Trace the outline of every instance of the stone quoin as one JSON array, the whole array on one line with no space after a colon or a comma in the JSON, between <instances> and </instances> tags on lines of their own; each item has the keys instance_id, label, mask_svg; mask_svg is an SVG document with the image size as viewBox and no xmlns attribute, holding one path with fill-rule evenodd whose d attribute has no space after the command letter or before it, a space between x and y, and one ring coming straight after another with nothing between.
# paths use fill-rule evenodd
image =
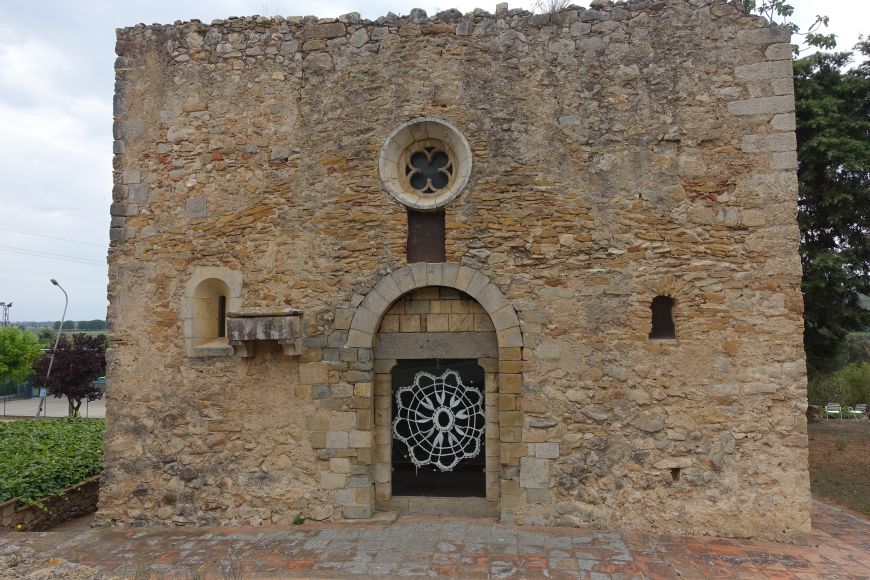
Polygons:
<instances>
[{"instance_id":1,"label":"stone quoin","mask_svg":"<svg viewBox=\"0 0 870 580\"><path fill-rule=\"evenodd\" d=\"M109 353L105 458L97 518L101 525L288 525L300 516L314 521L365 519L382 512L485 514L515 524L601 527L798 541L809 532L805 371L796 214L797 182L789 32L722 0L641 0L536 14L499 5L495 13L449 11L378 18L252 17L133 26L117 31L109 307L112 348Z\"/></svg>"}]
</instances>

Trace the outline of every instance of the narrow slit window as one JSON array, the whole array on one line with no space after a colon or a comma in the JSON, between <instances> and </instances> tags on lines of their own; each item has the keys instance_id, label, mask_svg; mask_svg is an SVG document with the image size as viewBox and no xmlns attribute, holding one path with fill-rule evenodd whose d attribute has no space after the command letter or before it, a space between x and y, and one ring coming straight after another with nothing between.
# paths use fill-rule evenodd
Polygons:
<instances>
[{"instance_id":1,"label":"narrow slit window","mask_svg":"<svg viewBox=\"0 0 870 580\"><path fill-rule=\"evenodd\" d=\"M408 222L407 253L407 263L421 262L437 263L446 261L445 240L445 211L423 212L409 209L407 213Z\"/></svg>"},{"instance_id":2,"label":"narrow slit window","mask_svg":"<svg viewBox=\"0 0 870 580\"><path fill-rule=\"evenodd\" d=\"M676 339L675 326L673 316L673 310L674 302L673 298L665 296L656 296L651 303L652 323L651 331L649 335L649 339Z\"/></svg>"},{"instance_id":3,"label":"narrow slit window","mask_svg":"<svg viewBox=\"0 0 870 580\"><path fill-rule=\"evenodd\" d=\"M226 296L219 296L218 301L218 320L217 337L226 337Z\"/></svg>"}]
</instances>

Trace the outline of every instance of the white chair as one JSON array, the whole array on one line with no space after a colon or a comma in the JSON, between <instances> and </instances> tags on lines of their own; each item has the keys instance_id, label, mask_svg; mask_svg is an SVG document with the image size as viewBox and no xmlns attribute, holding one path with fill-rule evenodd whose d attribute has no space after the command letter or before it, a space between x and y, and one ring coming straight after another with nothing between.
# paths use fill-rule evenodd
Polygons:
<instances>
[{"instance_id":1,"label":"white chair","mask_svg":"<svg viewBox=\"0 0 870 580\"><path fill-rule=\"evenodd\" d=\"M843 414L841 405L838 403L830 403L826 404L822 414L826 419L832 417L842 419Z\"/></svg>"},{"instance_id":2,"label":"white chair","mask_svg":"<svg viewBox=\"0 0 870 580\"><path fill-rule=\"evenodd\" d=\"M843 415L848 418L852 418L858 420L864 419L868 419L866 412L866 404L863 409L860 409L861 405L857 405L854 409L851 407L847 407Z\"/></svg>"}]
</instances>

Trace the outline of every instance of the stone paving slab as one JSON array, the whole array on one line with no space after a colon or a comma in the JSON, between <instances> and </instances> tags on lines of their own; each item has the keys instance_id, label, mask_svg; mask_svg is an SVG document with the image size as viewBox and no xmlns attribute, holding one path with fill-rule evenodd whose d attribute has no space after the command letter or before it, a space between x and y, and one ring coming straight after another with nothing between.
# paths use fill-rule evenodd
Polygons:
<instances>
[{"instance_id":1,"label":"stone paving slab","mask_svg":"<svg viewBox=\"0 0 870 580\"><path fill-rule=\"evenodd\" d=\"M63 578L211 578L375 578L422 576L470 578L574 578L589 579L622 578L689 578L693 579L806 578L847 579L870 578L870 522L814 501L812 534L806 546L757 541L564 528L515 527L474 519L427 517L401 517L395 523L309 524L291 528L188 528L94 529L68 532L8 533L0 537L0 578L56 577ZM9 567L9 556L19 549L29 557L16 567Z\"/></svg>"}]
</instances>

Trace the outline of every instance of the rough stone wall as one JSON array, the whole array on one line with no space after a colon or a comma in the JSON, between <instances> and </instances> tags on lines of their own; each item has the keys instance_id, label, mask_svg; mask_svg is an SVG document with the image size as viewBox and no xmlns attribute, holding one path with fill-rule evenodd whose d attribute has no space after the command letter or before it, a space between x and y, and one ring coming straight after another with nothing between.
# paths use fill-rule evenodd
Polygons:
<instances>
[{"instance_id":1,"label":"rough stone wall","mask_svg":"<svg viewBox=\"0 0 870 580\"><path fill-rule=\"evenodd\" d=\"M16 497L0 504L0 530L31 531L45 531L57 526L69 520L85 516L96 511L99 491L99 477L95 476L65 489L54 495L41 500L42 507L31 505L19 505L19 501Z\"/></svg>"},{"instance_id":2,"label":"rough stone wall","mask_svg":"<svg viewBox=\"0 0 870 580\"><path fill-rule=\"evenodd\" d=\"M497 285L520 316L523 350L509 362L521 368L521 438L510 451L522 461L501 470L513 493L501 518L522 523L614 526L675 532L795 539L810 529L799 264L797 253L795 146L789 34L718 0L668 0L574 8L549 16L517 11L423 14L363 21L353 14L336 19L257 17L119 29L116 68L114 190L109 286L111 339L105 468L98 520L129 525L289 522L298 513L314 518L366 516L371 506L372 349L345 347L354 311L383 276L405 265L406 213L378 183L377 153L390 131L411 117L442 117L461 129L472 147L474 165L468 186L446 209L447 260L481 271ZM287 305L304 310L306 339L301 359L261 346L253 357L187 358L180 314L185 285L197 266L234 269L243 273L242 308L274 310ZM658 294L676 298L677 341L649 341L650 301ZM532 458L531 446L547 443L558 455ZM345 434L326 442L328 427Z\"/></svg>"}]
</instances>

